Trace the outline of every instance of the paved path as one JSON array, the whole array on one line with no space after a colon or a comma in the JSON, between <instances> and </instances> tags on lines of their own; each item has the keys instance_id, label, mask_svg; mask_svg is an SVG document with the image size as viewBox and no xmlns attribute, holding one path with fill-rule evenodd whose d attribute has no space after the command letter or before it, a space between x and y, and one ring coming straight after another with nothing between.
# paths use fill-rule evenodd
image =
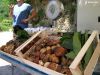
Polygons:
<instances>
[{"instance_id":1,"label":"paved path","mask_svg":"<svg viewBox=\"0 0 100 75\"><path fill-rule=\"evenodd\" d=\"M5 43L7 42L12 39L13 39L13 33L11 32L0 32L0 47L3 45L7 44Z\"/></svg>"},{"instance_id":2,"label":"paved path","mask_svg":"<svg viewBox=\"0 0 100 75\"><path fill-rule=\"evenodd\" d=\"M13 39L13 33L11 32L0 32L0 47L3 45L7 44L5 43L7 42L12 39ZM11 65L11 64L2 59L0 59L0 68L2 66Z\"/></svg>"}]
</instances>

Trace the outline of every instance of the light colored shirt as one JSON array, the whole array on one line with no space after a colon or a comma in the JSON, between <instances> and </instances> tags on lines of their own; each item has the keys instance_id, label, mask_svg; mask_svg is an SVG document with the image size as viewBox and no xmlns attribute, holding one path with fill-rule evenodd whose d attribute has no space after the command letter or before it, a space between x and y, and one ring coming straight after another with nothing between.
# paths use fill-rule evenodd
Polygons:
<instances>
[{"instance_id":1,"label":"light colored shirt","mask_svg":"<svg viewBox=\"0 0 100 75\"><path fill-rule=\"evenodd\" d=\"M32 9L32 6L26 3L24 3L20 6L19 7L17 3L14 7L13 14L13 26L17 25L24 29L25 28L29 27L28 26L28 23L23 23L22 21L23 19L27 19Z\"/></svg>"}]
</instances>

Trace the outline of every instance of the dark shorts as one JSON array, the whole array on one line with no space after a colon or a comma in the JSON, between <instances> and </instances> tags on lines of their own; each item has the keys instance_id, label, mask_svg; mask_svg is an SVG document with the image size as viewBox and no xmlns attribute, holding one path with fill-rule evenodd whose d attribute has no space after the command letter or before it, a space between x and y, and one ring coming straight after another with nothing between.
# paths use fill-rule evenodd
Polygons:
<instances>
[{"instance_id":1,"label":"dark shorts","mask_svg":"<svg viewBox=\"0 0 100 75\"><path fill-rule=\"evenodd\" d=\"M17 25L13 27L13 31L16 35L17 33L17 31L22 30L24 30L19 26Z\"/></svg>"}]
</instances>

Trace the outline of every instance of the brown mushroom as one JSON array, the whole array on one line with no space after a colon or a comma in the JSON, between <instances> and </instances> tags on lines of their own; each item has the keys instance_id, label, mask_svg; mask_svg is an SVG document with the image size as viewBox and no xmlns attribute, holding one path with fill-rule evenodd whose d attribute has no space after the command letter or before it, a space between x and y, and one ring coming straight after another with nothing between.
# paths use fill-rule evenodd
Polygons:
<instances>
[{"instance_id":1,"label":"brown mushroom","mask_svg":"<svg viewBox=\"0 0 100 75\"><path fill-rule=\"evenodd\" d=\"M50 63L51 62L46 62L44 65L44 67L48 67L48 66Z\"/></svg>"},{"instance_id":2,"label":"brown mushroom","mask_svg":"<svg viewBox=\"0 0 100 75\"><path fill-rule=\"evenodd\" d=\"M46 52L46 48L42 48L40 51L41 53L45 53Z\"/></svg>"},{"instance_id":3,"label":"brown mushroom","mask_svg":"<svg viewBox=\"0 0 100 75\"><path fill-rule=\"evenodd\" d=\"M7 45L2 45L4 46L0 47L0 51L1 49L3 51L6 46Z\"/></svg>"},{"instance_id":4,"label":"brown mushroom","mask_svg":"<svg viewBox=\"0 0 100 75\"><path fill-rule=\"evenodd\" d=\"M43 66L44 64L42 60L39 60L39 65Z\"/></svg>"},{"instance_id":5,"label":"brown mushroom","mask_svg":"<svg viewBox=\"0 0 100 75\"><path fill-rule=\"evenodd\" d=\"M50 56L49 60L54 63L59 63L59 58L54 54L50 55Z\"/></svg>"},{"instance_id":6,"label":"brown mushroom","mask_svg":"<svg viewBox=\"0 0 100 75\"><path fill-rule=\"evenodd\" d=\"M61 65L58 65L56 70L57 72L61 72L62 68Z\"/></svg>"},{"instance_id":7,"label":"brown mushroom","mask_svg":"<svg viewBox=\"0 0 100 75\"><path fill-rule=\"evenodd\" d=\"M41 60L44 62L48 62L49 60L50 54L49 54L45 55L45 57Z\"/></svg>"},{"instance_id":8,"label":"brown mushroom","mask_svg":"<svg viewBox=\"0 0 100 75\"><path fill-rule=\"evenodd\" d=\"M63 66L68 64L68 62L69 62L67 58L63 57L61 57L61 65L63 65Z\"/></svg>"},{"instance_id":9,"label":"brown mushroom","mask_svg":"<svg viewBox=\"0 0 100 75\"><path fill-rule=\"evenodd\" d=\"M62 47L56 47L54 51L54 54L57 56L63 56L65 53L65 49Z\"/></svg>"},{"instance_id":10,"label":"brown mushroom","mask_svg":"<svg viewBox=\"0 0 100 75\"><path fill-rule=\"evenodd\" d=\"M41 47L40 46L36 46L35 49L35 51L40 51L41 49Z\"/></svg>"},{"instance_id":11,"label":"brown mushroom","mask_svg":"<svg viewBox=\"0 0 100 75\"><path fill-rule=\"evenodd\" d=\"M61 73L69 75L73 75L72 74L69 68L64 66L63 67L61 71Z\"/></svg>"},{"instance_id":12,"label":"brown mushroom","mask_svg":"<svg viewBox=\"0 0 100 75\"><path fill-rule=\"evenodd\" d=\"M49 39L47 45L51 46L54 45L61 43L60 42L60 40L57 40Z\"/></svg>"},{"instance_id":13,"label":"brown mushroom","mask_svg":"<svg viewBox=\"0 0 100 75\"><path fill-rule=\"evenodd\" d=\"M50 63L48 66L48 68L49 68L56 71L57 69L58 64L54 63Z\"/></svg>"}]
</instances>

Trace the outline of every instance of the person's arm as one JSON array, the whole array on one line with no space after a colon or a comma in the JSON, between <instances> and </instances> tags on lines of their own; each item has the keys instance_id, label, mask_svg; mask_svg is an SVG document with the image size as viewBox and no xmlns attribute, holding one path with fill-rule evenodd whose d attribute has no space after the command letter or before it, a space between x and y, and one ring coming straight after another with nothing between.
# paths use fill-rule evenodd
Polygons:
<instances>
[{"instance_id":1,"label":"person's arm","mask_svg":"<svg viewBox=\"0 0 100 75\"><path fill-rule=\"evenodd\" d=\"M28 22L36 16L36 11L34 10L32 10L31 13L28 18L23 20L24 23L27 23Z\"/></svg>"},{"instance_id":2,"label":"person's arm","mask_svg":"<svg viewBox=\"0 0 100 75\"><path fill-rule=\"evenodd\" d=\"M35 17L36 15L36 11L34 10L33 9L30 15L29 14L28 21L29 21Z\"/></svg>"},{"instance_id":3,"label":"person's arm","mask_svg":"<svg viewBox=\"0 0 100 75\"><path fill-rule=\"evenodd\" d=\"M12 3L9 7L9 16L12 17L13 15L13 11L14 5Z\"/></svg>"}]
</instances>

